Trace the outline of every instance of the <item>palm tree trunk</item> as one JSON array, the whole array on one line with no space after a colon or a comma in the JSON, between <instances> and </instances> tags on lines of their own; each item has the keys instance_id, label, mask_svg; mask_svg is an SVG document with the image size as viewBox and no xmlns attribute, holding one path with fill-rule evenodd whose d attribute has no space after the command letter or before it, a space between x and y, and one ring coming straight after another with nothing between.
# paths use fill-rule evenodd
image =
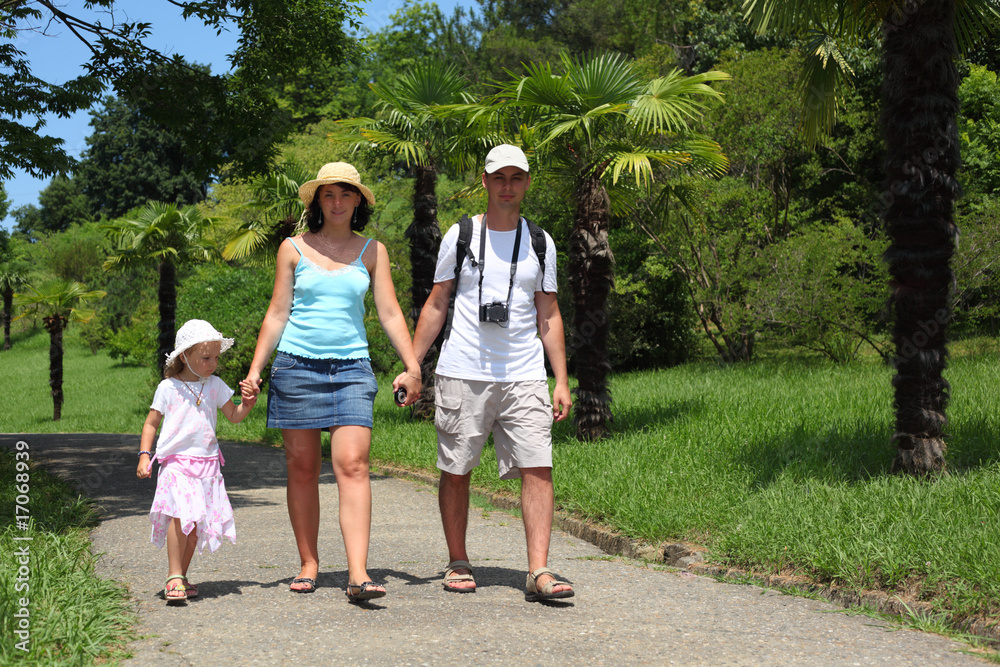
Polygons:
<instances>
[{"instance_id":1,"label":"palm tree trunk","mask_svg":"<svg viewBox=\"0 0 1000 667\"><path fill-rule=\"evenodd\" d=\"M441 235L437 214L436 184L437 174L435 165L417 165L413 199L414 215L413 222L404 234L410 245L412 304L410 314L415 328L423 307L433 287L438 252L441 240ZM414 417L429 419L434 415L434 369L442 340L443 332L428 351L422 363L421 374L424 381L424 390L418 402L414 404Z\"/></svg>"},{"instance_id":2,"label":"palm tree trunk","mask_svg":"<svg viewBox=\"0 0 1000 667\"><path fill-rule=\"evenodd\" d=\"M3 289L3 326L4 338L3 351L11 349L10 327L12 315L13 302L13 289Z\"/></svg>"},{"instance_id":3,"label":"palm tree trunk","mask_svg":"<svg viewBox=\"0 0 1000 667\"><path fill-rule=\"evenodd\" d=\"M49 382L53 401L53 420L58 422L61 418L61 408L64 400L63 389L63 332L68 319L60 315L55 314L43 318L43 323L50 336L50 378Z\"/></svg>"},{"instance_id":4,"label":"palm tree trunk","mask_svg":"<svg viewBox=\"0 0 1000 667\"><path fill-rule=\"evenodd\" d=\"M608 422L613 419L610 407L611 399L608 381L610 366L608 355L609 318L607 312L607 301L614 282L614 262L608 239L610 207L608 195L598 177L586 177L578 184L576 195L577 206L573 230L570 236L568 272L574 309L572 335L569 347L574 359L574 368L578 383L574 405L574 421L578 440L591 441L608 435Z\"/></svg>"},{"instance_id":5,"label":"palm tree trunk","mask_svg":"<svg viewBox=\"0 0 1000 667\"><path fill-rule=\"evenodd\" d=\"M167 355L172 351L175 337L176 297L176 267L170 260L163 260L159 265L159 280L158 291L159 313L157 363L159 375L162 376Z\"/></svg>"},{"instance_id":6,"label":"palm tree trunk","mask_svg":"<svg viewBox=\"0 0 1000 667\"><path fill-rule=\"evenodd\" d=\"M924 0L907 4L903 13L890 12L883 23L883 51L882 126L886 149L887 192L884 219L891 243L887 253L896 319L892 332L896 351L894 376L897 454L892 470L918 475L944 470L946 409L950 386L941 376L946 365L947 326L951 319L949 292L954 278L950 263L957 233L952 207L960 192L955 176L960 161L956 123L958 111L954 0Z\"/></svg>"}]
</instances>

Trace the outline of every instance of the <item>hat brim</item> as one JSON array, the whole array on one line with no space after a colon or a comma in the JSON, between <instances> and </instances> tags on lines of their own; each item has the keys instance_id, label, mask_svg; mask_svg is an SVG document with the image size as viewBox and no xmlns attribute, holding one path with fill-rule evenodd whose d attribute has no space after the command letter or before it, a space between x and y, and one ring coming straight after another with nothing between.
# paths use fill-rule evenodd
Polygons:
<instances>
[{"instance_id":1,"label":"hat brim","mask_svg":"<svg viewBox=\"0 0 1000 667\"><path fill-rule=\"evenodd\" d=\"M232 347L235 339L222 337L197 341L191 343L182 349L176 349L167 355L166 360L166 364L169 364L183 353L195 346L199 344L211 342L221 342L220 354L225 352Z\"/></svg>"},{"instance_id":2,"label":"hat brim","mask_svg":"<svg viewBox=\"0 0 1000 667\"><path fill-rule=\"evenodd\" d=\"M299 198L307 209L312 203L317 189L324 185L331 184L346 183L358 188L362 193L368 202L370 206L374 207L375 203L375 199L371 190L359 182L354 180L341 178L333 178L329 179L315 179L302 184L299 189Z\"/></svg>"}]
</instances>

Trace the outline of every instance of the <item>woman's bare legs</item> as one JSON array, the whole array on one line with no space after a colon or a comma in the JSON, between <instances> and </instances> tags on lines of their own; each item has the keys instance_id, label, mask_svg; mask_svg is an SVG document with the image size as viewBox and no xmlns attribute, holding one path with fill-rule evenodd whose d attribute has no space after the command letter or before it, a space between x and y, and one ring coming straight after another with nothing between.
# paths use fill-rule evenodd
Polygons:
<instances>
[{"instance_id":1,"label":"woman's bare legs","mask_svg":"<svg viewBox=\"0 0 1000 667\"><path fill-rule=\"evenodd\" d=\"M340 525L344 541L348 565L348 584L357 585L371 580L366 568L370 538L372 499L369 471L369 456L371 440L371 428L359 426L342 426L331 428L331 452L334 470L338 484ZM380 584L374 590L385 590Z\"/></svg>"},{"instance_id":2,"label":"woman's bare legs","mask_svg":"<svg viewBox=\"0 0 1000 667\"><path fill-rule=\"evenodd\" d=\"M321 462L320 439L320 429L283 429L282 434L287 464L287 484L286 493L289 516L300 557L301 569L296 578L316 579L319 567L318 550L318 536L320 516L319 490L318 486ZM305 584L292 584L293 590L304 590L310 587Z\"/></svg>"}]
</instances>

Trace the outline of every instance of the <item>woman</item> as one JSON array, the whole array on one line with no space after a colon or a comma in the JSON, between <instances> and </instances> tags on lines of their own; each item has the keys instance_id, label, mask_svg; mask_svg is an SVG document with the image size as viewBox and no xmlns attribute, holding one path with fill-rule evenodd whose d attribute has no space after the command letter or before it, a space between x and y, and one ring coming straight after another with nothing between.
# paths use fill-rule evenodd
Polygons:
<instances>
[{"instance_id":1,"label":"woman","mask_svg":"<svg viewBox=\"0 0 1000 667\"><path fill-rule=\"evenodd\" d=\"M386 247L358 234L369 220L375 199L353 166L345 163L329 163L299 189L308 231L286 240L279 247L273 296L261 327L251 369L240 387L248 397L260 392L261 374L275 348L268 398L267 426L281 429L286 456L288 509L301 561L301 569L289 588L305 594L315 590L318 566L320 430L330 429L331 455L339 493L339 515L348 563L348 600L355 601L385 596L384 586L373 582L366 571L371 521L371 491L369 471L373 400L378 387L371 367L363 320L365 295L370 285L379 320L406 369L393 382L394 391L402 387L407 391L404 405L411 405L420 395L421 377L407 325L396 297Z\"/></svg>"}]
</instances>

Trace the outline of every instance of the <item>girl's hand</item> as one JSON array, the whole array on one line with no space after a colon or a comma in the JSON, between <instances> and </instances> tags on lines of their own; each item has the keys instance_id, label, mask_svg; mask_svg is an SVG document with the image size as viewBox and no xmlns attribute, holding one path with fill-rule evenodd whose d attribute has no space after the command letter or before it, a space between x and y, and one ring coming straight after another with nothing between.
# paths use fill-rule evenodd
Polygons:
<instances>
[{"instance_id":1,"label":"girl's hand","mask_svg":"<svg viewBox=\"0 0 1000 667\"><path fill-rule=\"evenodd\" d=\"M140 456L140 459L137 468L136 474L139 479L143 479L151 477L151 466L149 456Z\"/></svg>"},{"instance_id":2,"label":"girl's hand","mask_svg":"<svg viewBox=\"0 0 1000 667\"><path fill-rule=\"evenodd\" d=\"M399 407L405 407L413 404L420 398L422 389L422 381L406 372L398 375L393 382L393 389L394 393L401 386L406 388L406 401Z\"/></svg>"},{"instance_id":3,"label":"girl's hand","mask_svg":"<svg viewBox=\"0 0 1000 667\"><path fill-rule=\"evenodd\" d=\"M262 381L258 373L251 371L246 378L239 383L242 397L245 400L256 399L257 394L260 394Z\"/></svg>"}]
</instances>

